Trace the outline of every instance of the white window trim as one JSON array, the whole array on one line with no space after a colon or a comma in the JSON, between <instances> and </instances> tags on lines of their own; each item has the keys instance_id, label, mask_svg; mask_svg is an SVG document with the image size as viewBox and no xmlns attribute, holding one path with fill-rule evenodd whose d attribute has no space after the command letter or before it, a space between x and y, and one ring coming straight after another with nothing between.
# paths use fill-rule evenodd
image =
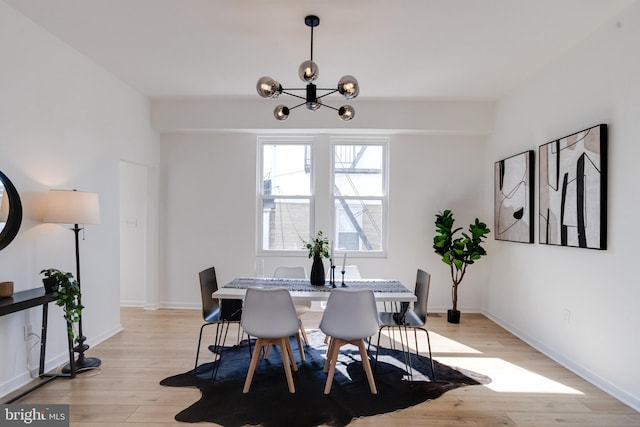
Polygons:
<instances>
[{"instance_id":1,"label":"white window trim","mask_svg":"<svg viewBox=\"0 0 640 427\"><path fill-rule=\"evenodd\" d=\"M314 230L315 224L315 216L316 176L314 164L316 146L315 142L316 138L308 135L294 136L259 136L257 138L257 163L256 167L258 172L256 175L256 231L255 242L256 256L263 257L308 257L308 252L303 247L302 241L299 250L264 250L262 240L264 233L262 217L263 209L263 179L264 175L263 164L263 146L271 144L286 145L284 144L299 145L310 144L310 162L311 166L310 187L310 196L299 196L290 195L284 196L281 198L296 199L294 198L309 199L310 217L310 230Z\"/></svg>"},{"instance_id":2,"label":"white window trim","mask_svg":"<svg viewBox=\"0 0 640 427\"><path fill-rule=\"evenodd\" d=\"M335 249L334 256L339 261L347 252L347 258L386 258L388 253L388 232L389 224L388 205L389 183L389 147L390 137L372 137L368 136L356 137L348 137L340 136L330 138L330 194L332 206L332 222L333 228L331 236L336 236L337 220L334 207L337 198L333 190L335 186L335 169L334 152L336 145L374 145L383 147L383 196L341 196L346 200L382 200L383 223L381 250L377 251L347 251Z\"/></svg>"}]
</instances>

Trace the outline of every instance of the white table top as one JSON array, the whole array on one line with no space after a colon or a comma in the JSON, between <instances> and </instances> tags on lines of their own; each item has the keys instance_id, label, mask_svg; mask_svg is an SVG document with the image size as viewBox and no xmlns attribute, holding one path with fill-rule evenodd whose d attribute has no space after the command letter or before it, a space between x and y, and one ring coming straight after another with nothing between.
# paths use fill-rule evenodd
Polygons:
<instances>
[{"instance_id":1,"label":"white table top","mask_svg":"<svg viewBox=\"0 0 640 427\"><path fill-rule=\"evenodd\" d=\"M302 299L316 301L326 301L332 289L327 282L324 287L311 286L308 279L237 278L212 294L212 298L229 299L244 299L247 287L278 287L288 289L293 299ZM415 302L416 298L413 292L408 289L397 280L366 279L344 281L348 288L365 288L373 290L377 302ZM335 284L339 289L341 285L339 282Z\"/></svg>"}]
</instances>

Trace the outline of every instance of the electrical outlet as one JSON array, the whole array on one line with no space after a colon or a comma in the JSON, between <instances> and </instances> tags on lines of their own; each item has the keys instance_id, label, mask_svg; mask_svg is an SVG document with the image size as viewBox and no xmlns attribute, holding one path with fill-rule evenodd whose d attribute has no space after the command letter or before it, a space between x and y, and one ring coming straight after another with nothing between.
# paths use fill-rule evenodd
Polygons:
<instances>
[{"instance_id":1,"label":"electrical outlet","mask_svg":"<svg viewBox=\"0 0 640 427\"><path fill-rule=\"evenodd\" d=\"M568 324L570 323L571 317L571 312L569 309L565 308L563 312L563 320Z\"/></svg>"},{"instance_id":2,"label":"electrical outlet","mask_svg":"<svg viewBox=\"0 0 640 427\"><path fill-rule=\"evenodd\" d=\"M24 341L26 342L29 338L29 337L33 332L33 328L32 324L26 324L28 325L24 325L24 330L23 328L24 336Z\"/></svg>"}]
</instances>

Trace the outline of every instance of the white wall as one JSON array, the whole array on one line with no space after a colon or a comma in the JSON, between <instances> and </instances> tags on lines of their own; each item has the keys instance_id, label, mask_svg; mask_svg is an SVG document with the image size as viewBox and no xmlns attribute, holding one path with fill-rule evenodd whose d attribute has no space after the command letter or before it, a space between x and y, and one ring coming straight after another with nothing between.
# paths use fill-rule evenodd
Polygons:
<instances>
[{"instance_id":1,"label":"white wall","mask_svg":"<svg viewBox=\"0 0 640 427\"><path fill-rule=\"evenodd\" d=\"M640 204L640 192L637 187L637 159L640 155L640 79L640 57L637 50L640 37L640 4L636 4L594 34L499 102L495 127L487 152L487 164L529 149L539 150L537 146L603 122L609 125L608 249L604 251L502 242L493 242L490 275L483 306L489 316L571 369L638 409L640 405L640 387L637 364L640 359L640 343L638 339L640 290L637 272L637 242L640 235L636 219ZM485 201L492 201L493 170L486 168ZM485 213L491 215L491 204L487 202ZM536 218L536 242L538 230Z\"/></svg>"},{"instance_id":2,"label":"white wall","mask_svg":"<svg viewBox=\"0 0 640 427\"><path fill-rule=\"evenodd\" d=\"M149 127L149 105L146 99L90 61L50 35L4 3L0 2L0 152L0 168L13 182L21 196L25 213L22 226L14 242L0 252L0 281L14 280L16 292L42 286L40 270L50 267L75 272L73 233L65 226L40 223L43 197L50 188L76 189L99 193L101 208L101 224L86 226L86 240L80 240L81 251L83 303L86 307L83 318L84 332L92 346L119 330L119 194L119 163L121 159L156 167L158 163L158 135ZM32 309L0 318L0 396L7 393L28 381L27 354L30 368L38 367L37 349L28 351L35 341L23 342L23 324L34 324L34 331L39 333L41 310ZM47 370L65 361L66 333L60 309L51 303L47 356Z\"/></svg>"},{"instance_id":3,"label":"white wall","mask_svg":"<svg viewBox=\"0 0 640 427\"><path fill-rule=\"evenodd\" d=\"M257 261L264 260L264 274L271 275L277 265L305 265L310 272L311 262L304 252L296 258L268 257L256 259L256 173L257 135L236 133L194 133L162 135L162 196L163 200L161 258L165 270L161 272L159 306L184 307L200 307L200 299L197 272L214 265L221 285L238 276L255 274ZM430 308L441 312L451 307L449 269L431 250L436 212L448 208L453 209L460 224L465 226L481 213L483 202L482 180L476 179L483 174L485 144L485 136L392 135L390 147L389 253L386 259L353 258L349 263L357 264L365 277L398 278L412 288L415 281L416 268L423 268L433 273ZM482 264L471 269L461 288L461 308L467 311L480 310L482 284L485 280ZM322 134L315 139L317 144L327 147L330 143L328 135ZM316 224L326 223L328 218L316 217Z\"/></svg>"}]
</instances>

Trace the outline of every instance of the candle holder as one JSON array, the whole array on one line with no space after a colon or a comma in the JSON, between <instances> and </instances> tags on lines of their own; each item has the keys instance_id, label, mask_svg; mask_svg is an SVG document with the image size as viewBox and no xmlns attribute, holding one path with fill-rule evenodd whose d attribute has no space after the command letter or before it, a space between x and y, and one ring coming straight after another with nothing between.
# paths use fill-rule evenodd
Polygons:
<instances>
[{"instance_id":1,"label":"candle holder","mask_svg":"<svg viewBox=\"0 0 640 427\"><path fill-rule=\"evenodd\" d=\"M329 283L332 288L334 288L336 287L335 282L335 266L333 263L332 259L330 259L330 268Z\"/></svg>"},{"instance_id":2,"label":"candle holder","mask_svg":"<svg viewBox=\"0 0 640 427\"><path fill-rule=\"evenodd\" d=\"M342 274L342 279L341 286L343 287L347 287L347 286L344 282L344 278L346 270L345 272L344 268L341 272Z\"/></svg>"}]
</instances>

